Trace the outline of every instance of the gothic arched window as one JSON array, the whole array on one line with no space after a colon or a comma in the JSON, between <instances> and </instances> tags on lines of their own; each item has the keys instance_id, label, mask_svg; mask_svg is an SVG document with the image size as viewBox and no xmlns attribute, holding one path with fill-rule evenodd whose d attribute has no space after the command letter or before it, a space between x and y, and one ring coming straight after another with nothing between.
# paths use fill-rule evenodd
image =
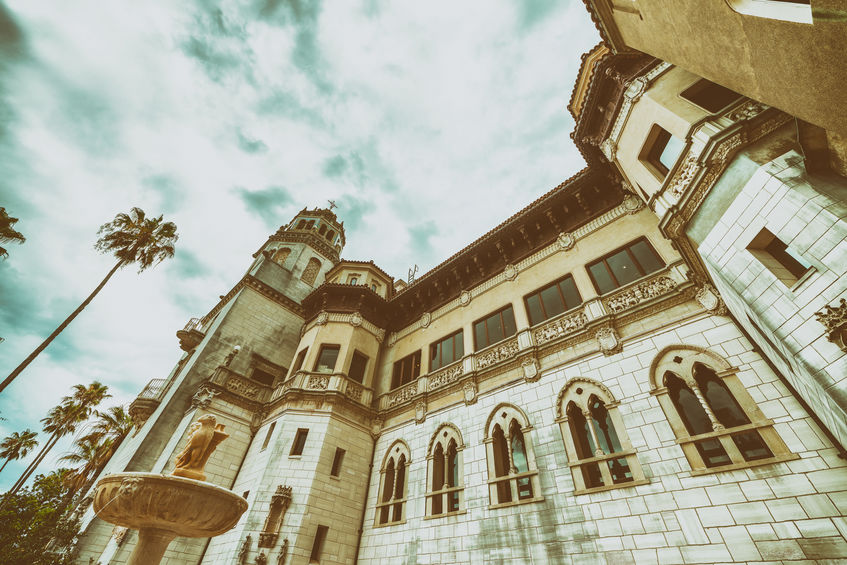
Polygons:
<instances>
[{"instance_id":1,"label":"gothic arched window","mask_svg":"<svg viewBox=\"0 0 847 565\"><path fill-rule=\"evenodd\" d=\"M406 486L407 470L410 459L408 446L403 442L398 440L390 447L380 470L380 480L381 486L376 511L376 525L383 525L405 522Z\"/></svg>"},{"instance_id":2,"label":"gothic arched window","mask_svg":"<svg viewBox=\"0 0 847 565\"><path fill-rule=\"evenodd\" d=\"M524 414L514 406L501 403L490 416L486 428L485 440L488 464L490 501L492 506L505 504L538 501L543 499L540 495L540 486L533 451L527 435L532 428Z\"/></svg>"},{"instance_id":3,"label":"gothic arched window","mask_svg":"<svg viewBox=\"0 0 847 565\"><path fill-rule=\"evenodd\" d=\"M560 393L557 403L557 418L565 445L572 472L576 494L647 483L635 452L629 440L618 410L618 403L606 387L595 381L583 378L574 378L569 381Z\"/></svg>"},{"instance_id":4,"label":"gothic arched window","mask_svg":"<svg viewBox=\"0 0 847 565\"><path fill-rule=\"evenodd\" d=\"M745 467L757 464L778 462L798 458L787 447L773 427L773 422L763 415L735 374L735 370L724 359L702 348L680 346L667 348L655 359L651 368L652 394L656 396L692 468L694 474Z\"/></svg>"},{"instance_id":5,"label":"gothic arched window","mask_svg":"<svg viewBox=\"0 0 847 565\"><path fill-rule=\"evenodd\" d=\"M428 474L427 515L436 516L459 512L464 506L463 494L462 453L464 447L460 433L455 427L449 424L443 424L435 433L431 441L428 457Z\"/></svg>"},{"instance_id":6,"label":"gothic arched window","mask_svg":"<svg viewBox=\"0 0 847 565\"><path fill-rule=\"evenodd\" d=\"M310 285L314 285L316 279L321 267L321 262L317 259L313 257L309 259L309 261L301 276L301 280L305 283Z\"/></svg>"}]
</instances>

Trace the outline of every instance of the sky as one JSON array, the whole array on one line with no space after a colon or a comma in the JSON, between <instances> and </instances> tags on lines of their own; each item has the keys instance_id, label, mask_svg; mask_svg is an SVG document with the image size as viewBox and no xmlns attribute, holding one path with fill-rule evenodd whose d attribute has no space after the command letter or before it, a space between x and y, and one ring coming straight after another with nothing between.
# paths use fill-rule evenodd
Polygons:
<instances>
[{"instance_id":1,"label":"sky","mask_svg":"<svg viewBox=\"0 0 847 565\"><path fill-rule=\"evenodd\" d=\"M332 199L347 234L343 258L372 261L396 278L406 278L409 268L418 264L420 276L585 166L569 136L574 124L566 108L582 55L600 40L581 0L497 0L434 2L254 0L150 0L133 4L80 0L71 8L57 0L0 0L0 201L27 239L23 245L5 244L10 256L0 264L0 375L4 378L92 291L116 261L93 250L98 227L135 206L178 225L176 257L140 274L130 266L119 271L83 313L0 396L0 438L25 428L40 431L40 418L78 383L107 383L113 396L100 407L129 403L151 378L165 378L182 353L175 334L190 318L203 316L237 282L266 238L304 207L325 206ZM10 487L32 456L9 464L0 476L0 491ZM70 447L61 442L39 470L49 471Z\"/></svg>"}]
</instances>

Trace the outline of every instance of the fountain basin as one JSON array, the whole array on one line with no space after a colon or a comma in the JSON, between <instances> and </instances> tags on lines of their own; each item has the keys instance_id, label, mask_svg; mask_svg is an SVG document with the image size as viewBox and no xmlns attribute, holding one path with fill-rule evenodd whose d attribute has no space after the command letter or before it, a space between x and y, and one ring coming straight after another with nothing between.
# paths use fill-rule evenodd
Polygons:
<instances>
[{"instance_id":1,"label":"fountain basin","mask_svg":"<svg viewBox=\"0 0 847 565\"><path fill-rule=\"evenodd\" d=\"M118 473L103 477L97 483L93 506L97 516L110 523L136 530L156 530L183 537L212 537L223 533L234 527L248 506L247 501L230 490L201 481L152 473Z\"/></svg>"}]
</instances>

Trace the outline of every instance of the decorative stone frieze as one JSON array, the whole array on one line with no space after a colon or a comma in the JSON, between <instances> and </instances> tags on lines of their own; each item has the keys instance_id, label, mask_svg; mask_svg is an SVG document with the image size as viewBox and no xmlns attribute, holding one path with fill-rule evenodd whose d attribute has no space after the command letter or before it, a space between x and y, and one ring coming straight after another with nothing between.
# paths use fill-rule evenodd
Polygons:
<instances>
[{"instance_id":1,"label":"decorative stone frieze","mask_svg":"<svg viewBox=\"0 0 847 565\"><path fill-rule=\"evenodd\" d=\"M424 422L426 417L426 410L427 406L425 401L421 400L416 403L415 408L415 420L418 425Z\"/></svg>"},{"instance_id":2,"label":"decorative stone frieze","mask_svg":"<svg viewBox=\"0 0 847 565\"><path fill-rule=\"evenodd\" d=\"M539 367L538 362L534 357L526 357L521 363L522 368L524 373L524 377L527 382L533 382L539 379L540 375Z\"/></svg>"},{"instance_id":3,"label":"decorative stone frieze","mask_svg":"<svg viewBox=\"0 0 847 565\"><path fill-rule=\"evenodd\" d=\"M345 392L347 397L360 403L363 393L363 387L348 381Z\"/></svg>"},{"instance_id":4,"label":"decorative stone frieze","mask_svg":"<svg viewBox=\"0 0 847 565\"><path fill-rule=\"evenodd\" d=\"M621 293L612 296L604 301L609 311L613 313L617 313L637 305L642 302L649 300L668 293L675 289L677 285L676 281L666 276L661 276L637 285Z\"/></svg>"},{"instance_id":5,"label":"decorative stone frieze","mask_svg":"<svg viewBox=\"0 0 847 565\"><path fill-rule=\"evenodd\" d=\"M477 368L481 370L511 358L515 356L519 350L519 346L516 338L513 338L500 345L494 347L477 356Z\"/></svg>"},{"instance_id":6,"label":"decorative stone frieze","mask_svg":"<svg viewBox=\"0 0 847 565\"><path fill-rule=\"evenodd\" d=\"M386 405L388 409L395 406L403 403L413 398L417 393L417 382L413 382L389 394Z\"/></svg>"},{"instance_id":7,"label":"decorative stone frieze","mask_svg":"<svg viewBox=\"0 0 847 565\"><path fill-rule=\"evenodd\" d=\"M329 385L329 376L321 375L310 375L307 381L306 388L310 390L327 390Z\"/></svg>"},{"instance_id":8,"label":"decorative stone frieze","mask_svg":"<svg viewBox=\"0 0 847 565\"><path fill-rule=\"evenodd\" d=\"M727 115L728 118L734 121L748 120L758 115L769 107L754 100L748 100L738 107L730 111Z\"/></svg>"},{"instance_id":9,"label":"decorative stone frieze","mask_svg":"<svg viewBox=\"0 0 847 565\"><path fill-rule=\"evenodd\" d=\"M212 389L204 385L202 385L192 397L191 406L195 408L205 409L209 407L214 397L220 394L220 392Z\"/></svg>"},{"instance_id":10,"label":"decorative stone frieze","mask_svg":"<svg viewBox=\"0 0 847 565\"><path fill-rule=\"evenodd\" d=\"M465 404L468 405L474 404L477 400L477 389L476 384L472 381L467 381L463 386L463 396Z\"/></svg>"},{"instance_id":11,"label":"decorative stone frieze","mask_svg":"<svg viewBox=\"0 0 847 565\"><path fill-rule=\"evenodd\" d=\"M584 327L588 320L584 312L579 312L575 314L554 320L533 331L533 336L536 344L541 345L578 331Z\"/></svg>"},{"instance_id":12,"label":"decorative stone frieze","mask_svg":"<svg viewBox=\"0 0 847 565\"><path fill-rule=\"evenodd\" d=\"M574 235L571 233L560 233L557 238L557 242L561 250L566 251L570 250L575 246L576 242Z\"/></svg>"},{"instance_id":13,"label":"decorative stone frieze","mask_svg":"<svg viewBox=\"0 0 847 565\"><path fill-rule=\"evenodd\" d=\"M225 382L225 387L229 390L237 394L253 399L259 398L260 391L259 387L250 384L247 380L235 375L230 375Z\"/></svg>"},{"instance_id":14,"label":"decorative stone frieze","mask_svg":"<svg viewBox=\"0 0 847 565\"><path fill-rule=\"evenodd\" d=\"M609 326L598 330L595 334L595 338L597 341L601 351L604 355L609 356L618 353L622 351L622 344L615 330Z\"/></svg>"},{"instance_id":15,"label":"decorative stone frieze","mask_svg":"<svg viewBox=\"0 0 847 565\"><path fill-rule=\"evenodd\" d=\"M667 191L671 195L677 200L682 197L691 182L699 172L701 168L699 160L699 156L695 155L689 154L669 185Z\"/></svg>"},{"instance_id":16,"label":"decorative stone frieze","mask_svg":"<svg viewBox=\"0 0 847 565\"><path fill-rule=\"evenodd\" d=\"M463 363L460 362L441 371L440 371L429 377L428 382L428 389L431 391L438 389L458 381L464 372Z\"/></svg>"},{"instance_id":17,"label":"decorative stone frieze","mask_svg":"<svg viewBox=\"0 0 847 565\"><path fill-rule=\"evenodd\" d=\"M827 334L827 339L843 350L847 352L847 300L841 298L839 304L835 306L826 305L824 309L815 313L816 319L825 327Z\"/></svg>"},{"instance_id":18,"label":"decorative stone frieze","mask_svg":"<svg viewBox=\"0 0 847 565\"><path fill-rule=\"evenodd\" d=\"M291 502L293 489L289 486L285 485L278 485L270 503L269 512L266 518L262 532L259 535L259 540L258 547L273 548L278 538L278 533L283 522L285 514Z\"/></svg>"}]
</instances>

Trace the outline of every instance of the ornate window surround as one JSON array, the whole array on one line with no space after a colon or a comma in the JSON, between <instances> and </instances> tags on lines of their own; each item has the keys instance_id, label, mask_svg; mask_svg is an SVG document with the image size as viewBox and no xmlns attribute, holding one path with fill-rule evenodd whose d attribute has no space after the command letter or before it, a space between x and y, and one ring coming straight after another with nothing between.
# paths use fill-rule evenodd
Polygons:
<instances>
[{"instance_id":1,"label":"ornate window surround","mask_svg":"<svg viewBox=\"0 0 847 565\"><path fill-rule=\"evenodd\" d=\"M645 476L635 451L628 437L625 426L618 409L620 404L607 387L596 381L581 377L576 377L569 380L559 393L556 405L556 421L559 425L572 473L576 494L583 494L642 485L650 482ZM605 405L623 450L611 454L603 453L599 448L599 442L594 438L594 444L598 449L594 457L580 459L568 421L567 408L571 401L586 415L586 420L590 422L592 417L587 411L591 397L597 397ZM620 458L625 458L633 477L632 481L621 483L613 483L608 463ZM590 464L598 464L605 485L591 488L586 486L581 467ZM596 433L593 426L588 426L592 433Z\"/></svg>"},{"instance_id":2,"label":"ornate window surround","mask_svg":"<svg viewBox=\"0 0 847 565\"><path fill-rule=\"evenodd\" d=\"M490 414L486 423L483 442L486 448L486 457L488 472L488 481L490 501L489 508L492 509L542 501L544 497L540 494L540 481L533 447L528 434L533 428L523 411L511 404L501 402ZM512 457L510 430L513 420L517 423L524 439L528 471L519 473L515 467ZM503 431L508 448L509 460L509 469L506 475L497 477L495 463L494 431L497 426ZM518 499L518 481L522 479L529 479L532 490L532 498ZM498 483L508 482L511 494L511 502L498 503Z\"/></svg>"},{"instance_id":3,"label":"ornate window surround","mask_svg":"<svg viewBox=\"0 0 847 565\"><path fill-rule=\"evenodd\" d=\"M464 468L463 453L465 446L459 429L451 423L444 423L437 428L430 441L427 456L427 483L425 519L433 519L453 515L464 514L466 511L464 493ZM446 476L448 472L447 457L448 449L451 441L455 443L456 449L457 484L452 487L448 486ZM445 459L443 469L445 475L444 486L436 492L434 488L435 454L439 444ZM458 493L458 510L449 511L449 496L453 493ZM433 515L433 501L434 497L441 497L442 503L442 512Z\"/></svg>"},{"instance_id":4,"label":"ornate window surround","mask_svg":"<svg viewBox=\"0 0 847 565\"><path fill-rule=\"evenodd\" d=\"M692 476L717 473L798 459L798 455L791 452L773 426L774 422L764 416L737 376L737 370L721 357L705 348L691 345L672 345L664 348L653 360L650 370L651 394L656 397L690 465ZM693 377L694 363L699 363L713 370L724 383L751 423L746 425L727 429L720 424ZM668 388L664 385L664 376L667 371L682 379L695 395L711 421L714 431L691 436L670 397ZM773 454L770 458L746 461L732 439L733 434L749 430L756 430ZM714 467L707 467L694 442L717 438L733 463Z\"/></svg>"},{"instance_id":5,"label":"ornate window surround","mask_svg":"<svg viewBox=\"0 0 847 565\"><path fill-rule=\"evenodd\" d=\"M406 507L408 487L409 467L411 462L410 449L403 439L397 439L391 445L387 451L380 468L380 478L374 517L374 527L382 527L405 523L406 519ZM402 492L398 493L396 487L397 470L401 462L403 463L403 477ZM387 518L384 522L380 516L385 509ZM385 490L389 485L392 491L386 494ZM397 518L393 517L398 514Z\"/></svg>"}]
</instances>

